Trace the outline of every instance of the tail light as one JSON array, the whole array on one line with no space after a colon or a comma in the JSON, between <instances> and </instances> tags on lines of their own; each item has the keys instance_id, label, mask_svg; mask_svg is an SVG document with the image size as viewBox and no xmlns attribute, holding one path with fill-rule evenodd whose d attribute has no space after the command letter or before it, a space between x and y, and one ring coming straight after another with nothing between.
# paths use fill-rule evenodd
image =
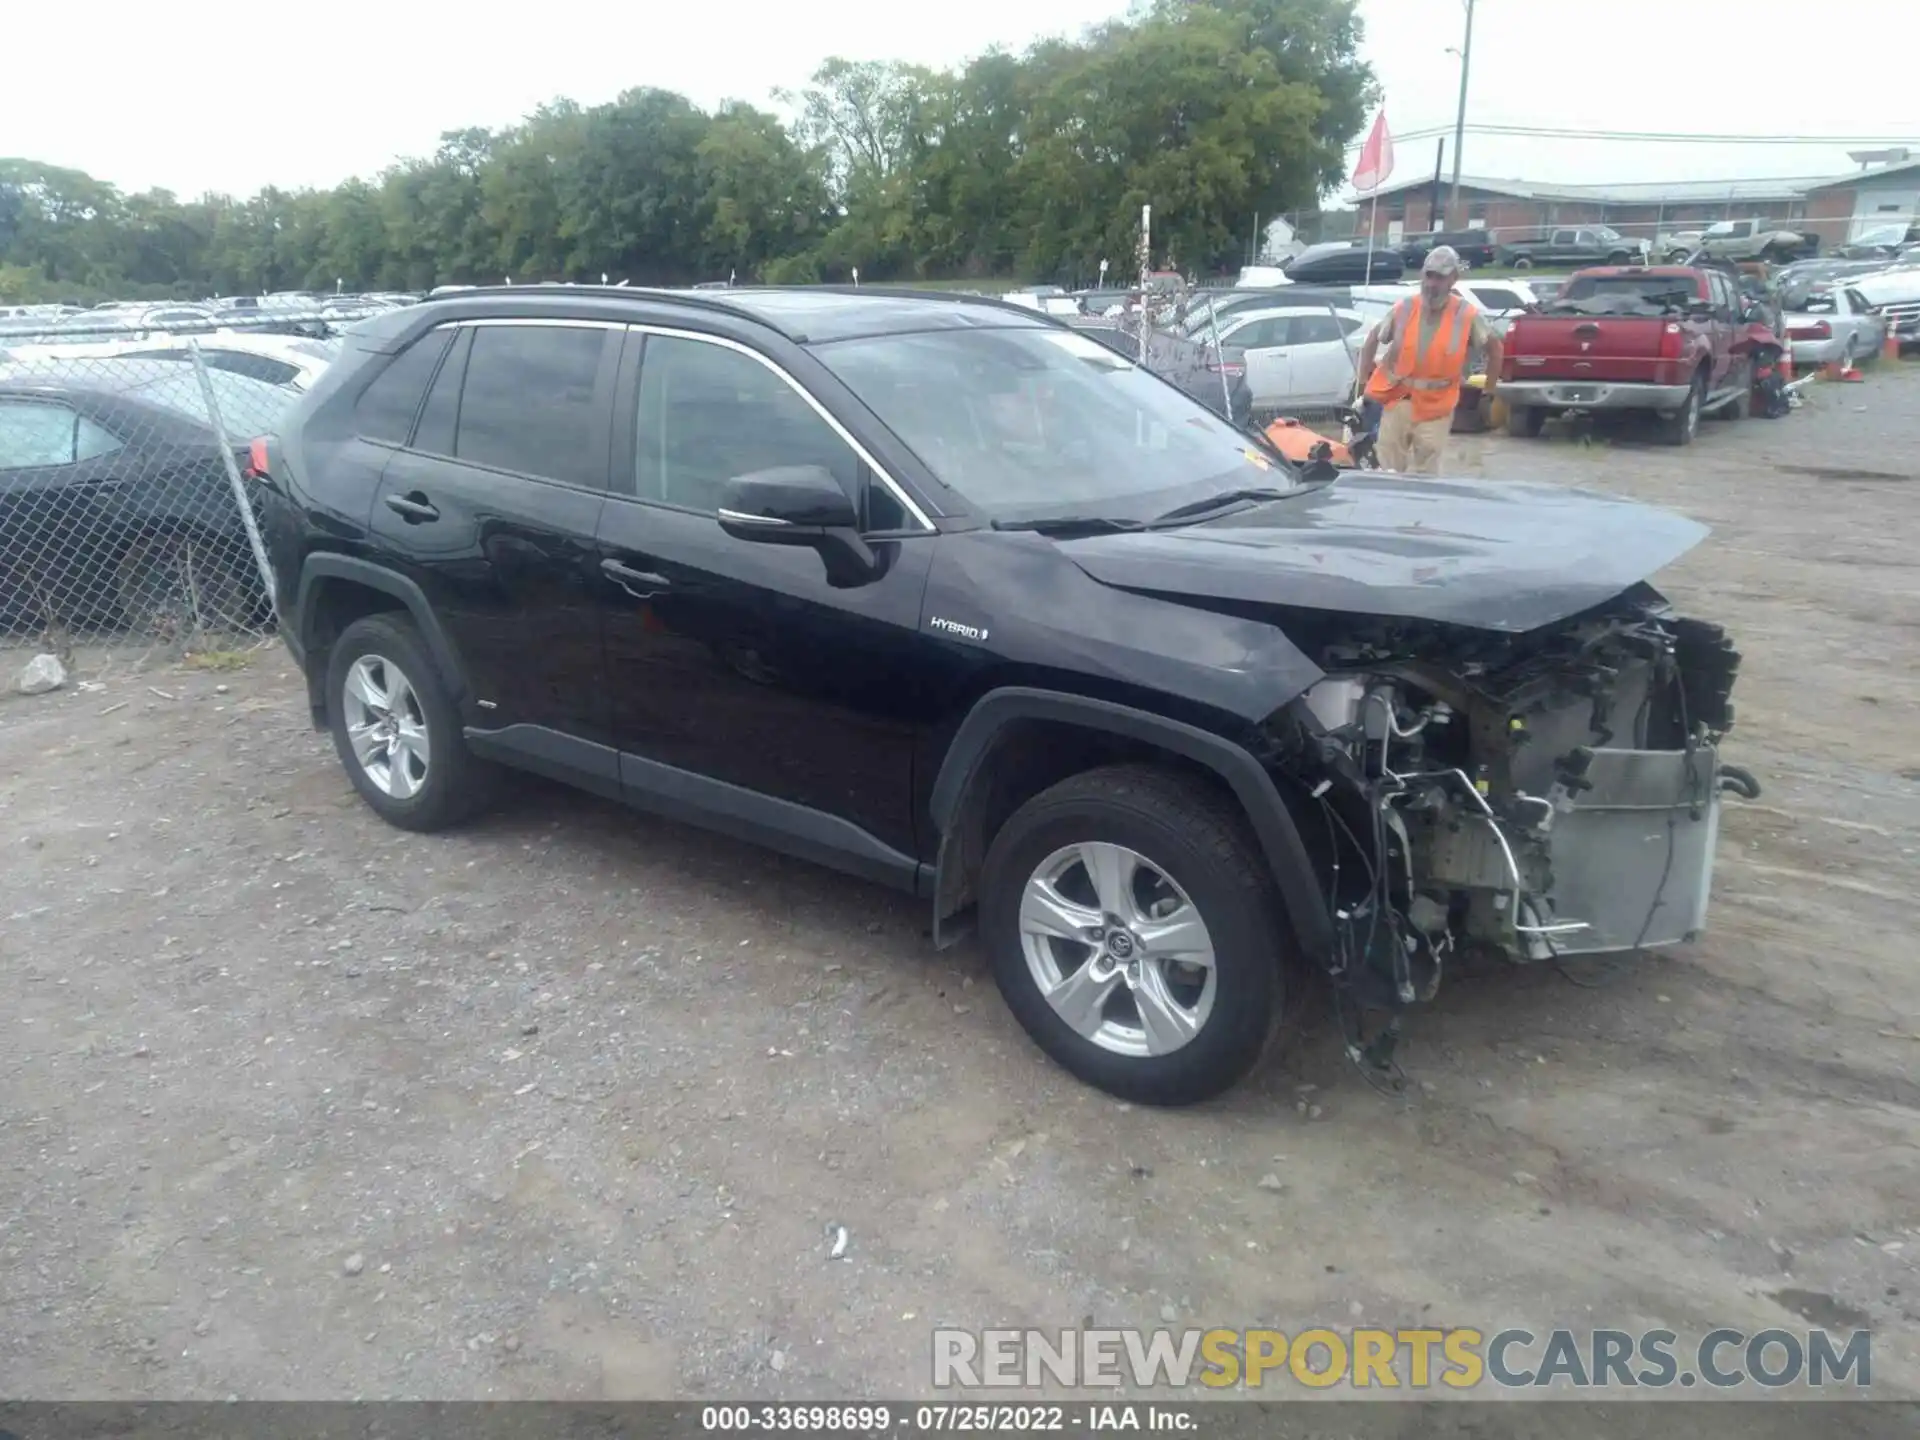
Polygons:
<instances>
[{"instance_id":1,"label":"tail light","mask_svg":"<svg viewBox=\"0 0 1920 1440\"><path fill-rule=\"evenodd\" d=\"M1833 337L1831 323L1823 320L1810 325L1792 327L1789 332L1790 338L1800 340L1825 340Z\"/></svg>"},{"instance_id":2,"label":"tail light","mask_svg":"<svg viewBox=\"0 0 1920 1440\"><path fill-rule=\"evenodd\" d=\"M268 442L266 437L256 437L250 442L247 464L244 471L245 479L262 479L270 476L270 466L268 452Z\"/></svg>"},{"instance_id":3,"label":"tail light","mask_svg":"<svg viewBox=\"0 0 1920 1440\"><path fill-rule=\"evenodd\" d=\"M1684 333L1680 323L1669 321L1663 326L1659 353L1659 357L1664 360L1676 360L1681 358L1685 348Z\"/></svg>"}]
</instances>

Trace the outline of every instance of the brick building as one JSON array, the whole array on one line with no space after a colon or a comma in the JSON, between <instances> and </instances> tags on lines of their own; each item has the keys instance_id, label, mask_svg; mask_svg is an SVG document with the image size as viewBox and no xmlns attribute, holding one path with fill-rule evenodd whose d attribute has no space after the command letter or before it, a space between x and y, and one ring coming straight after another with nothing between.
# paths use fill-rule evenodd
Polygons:
<instances>
[{"instance_id":1,"label":"brick building","mask_svg":"<svg viewBox=\"0 0 1920 1440\"><path fill-rule=\"evenodd\" d=\"M1822 247L1842 243L1867 230L1903 219L1920 219L1920 158L1869 168L1845 176L1766 180L1632 183L1606 186L1572 185L1462 177L1458 205L1446 218L1445 228L1485 228L1510 235L1572 224L1605 223L1629 236L1650 238L1683 230L1698 230L1718 220L1758 216L1819 235ZM1431 176L1410 178L1382 190L1358 201L1355 231L1366 235L1370 226L1383 240L1432 230L1434 187ZM1443 178L1438 194L1444 212L1450 192L1450 180Z\"/></svg>"}]
</instances>

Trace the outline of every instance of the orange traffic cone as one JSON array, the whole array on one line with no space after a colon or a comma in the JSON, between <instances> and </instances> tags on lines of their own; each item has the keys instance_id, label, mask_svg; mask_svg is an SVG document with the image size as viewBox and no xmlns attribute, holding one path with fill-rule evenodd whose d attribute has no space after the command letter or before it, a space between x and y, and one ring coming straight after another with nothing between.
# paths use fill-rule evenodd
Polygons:
<instances>
[{"instance_id":1,"label":"orange traffic cone","mask_svg":"<svg viewBox=\"0 0 1920 1440\"><path fill-rule=\"evenodd\" d=\"M1843 382L1852 383L1863 383L1865 378L1862 372L1855 366L1848 364L1843 367L1838 378Z\"/></svg>"},{"instance_id":2,"label":"orange traffic cone","mask_svg":"<svg viewBox=\"0 0 1920 1440\"><path fill-rule=\"evenodd\" d=\"M1882 358L1889 361L1899 361L1901 352L1901 342L1895 326L1889 321L1883 345Z\"/></svg>"}]
</instances>

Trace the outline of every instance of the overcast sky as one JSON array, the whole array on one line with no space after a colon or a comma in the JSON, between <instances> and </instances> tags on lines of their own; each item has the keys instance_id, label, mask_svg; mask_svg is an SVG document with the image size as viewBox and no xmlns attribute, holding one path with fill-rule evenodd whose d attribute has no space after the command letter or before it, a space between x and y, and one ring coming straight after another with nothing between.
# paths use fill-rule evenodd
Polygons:
<instances>
[{"instance_id":1,"label":"overcast sky","mask_svg":"<svg viewBox=\"0 0 1920 1440\"><path fill-rule=\"evenodd\" d=\"M101 16L112 46L75 29L74 12L59 4L10 6L0 106L0 152L78 168L130 190L162 185L181 194L329 185L433 148L440 131L475 124L498 128L560 94L591 105L639 84L674 88L708 108L729 97L764 104L774 87L797 86L829 54L950 66L996 43L1014 48L1124 12L1126 0L971 0L935 6L856 0L739 0L721 5L565 0L491 10L470 0L336 0L316 8L195 0L160 6L124 2ZM1477 0L1469 121L1597 130L1920 138L1910 87L1871 74L1872 57L1909 54L1920 33L1916 0L1840 0L1845 22L1829 28L1783 3L1777 21L1751 0ZM1467 135L1464 168L1469 175L1577 182L1826 175L1850 170L1845 145L1675 145ZM1432 172L1435 141L1415 134L1453 123L1466 0L1361 0L1368 25L1366 52L1384 84L1389 127L1400 136L1394 180ZM1771 76L1782 103L1762 101ZM1822 38L1819 56L1796 50Z\"/></svg>"}]
</instances>

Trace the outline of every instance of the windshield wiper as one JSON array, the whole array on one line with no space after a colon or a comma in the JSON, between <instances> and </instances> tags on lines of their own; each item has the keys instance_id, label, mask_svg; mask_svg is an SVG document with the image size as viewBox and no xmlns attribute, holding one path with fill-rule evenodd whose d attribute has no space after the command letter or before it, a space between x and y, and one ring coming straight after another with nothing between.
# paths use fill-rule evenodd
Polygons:
<instances>
[{"instance_id":1,"label":"windshield wiper","mask_svg":"<svg viewBox=\"0 0 1920 1440\"><path fill-rule=\"evenodd\" d=\"M1227 491L1179 506L1156 517L1150 524L1157 525L1195 517L1242 503L1261 502L1284 499L1299 492L1295 490L1282 490L1270 488L1240 488Z\"/></svg>"},{"instance_id":2,"label":"windshield wiper","mask_svg":"<svg viewBox=\"0 0 1920 1440\"><path fill-rule=\"evenodd\" d=\"M1051 536L1066 534L1139 531L1148 527L1137 521L1092 515L1067 515L1015 521L994 520L990 523L996 531L1029 531Z\"/></svg>"}]
</instances>

